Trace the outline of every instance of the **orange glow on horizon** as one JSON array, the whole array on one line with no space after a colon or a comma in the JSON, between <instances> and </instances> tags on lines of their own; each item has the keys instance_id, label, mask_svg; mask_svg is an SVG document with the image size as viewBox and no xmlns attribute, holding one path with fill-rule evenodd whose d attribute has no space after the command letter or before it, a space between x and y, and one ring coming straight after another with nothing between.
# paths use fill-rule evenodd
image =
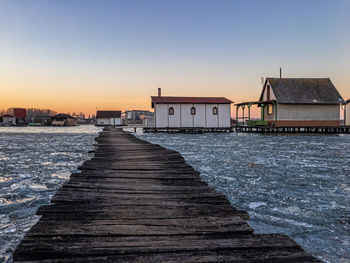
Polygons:
<instances>
[{"instance_id":1,"label":"orange glow on horizon","mask_svg":"<svg viewBox=\"0 0 350 263\"><path fill-rule=\"evenodd\" d=\"M119 89L110 87L104 88L98 88L94 85L88 86L85 89L80 87L62 88L58 85L54 86L50 89L43 89L47 84L38 82L37 85L30 84L26 89L24 84L13 81L12 85L0 84L1 90L0 105L0 109L5 109L13 107L34 108L44 108L53 110L60 113L78 113L82 112L88 115L96 114L96 110L148 110L153 111L150 96L157 96L157 86L120 88ZM202 96L225 97L235 102L231 106L231 117L236 118L235 103L258 100L261 90L261 84L256 81L252 81L246 85L244 89L236 87L244 87L245 83L239 83L237 80L235 84L223 83L220 89L212 89L211 84L200 86L192 84L195 88L191 89L179 88L174 87L169 80L169 87L162 88L162 96ZM345 88L349 85L332 80L335 85L346 101L350 96L350 90ZM253 107L250 115L254 118L260 117L260 108ZM245 110L245 117L249 113Z\"/></svg>"}]
</instances>

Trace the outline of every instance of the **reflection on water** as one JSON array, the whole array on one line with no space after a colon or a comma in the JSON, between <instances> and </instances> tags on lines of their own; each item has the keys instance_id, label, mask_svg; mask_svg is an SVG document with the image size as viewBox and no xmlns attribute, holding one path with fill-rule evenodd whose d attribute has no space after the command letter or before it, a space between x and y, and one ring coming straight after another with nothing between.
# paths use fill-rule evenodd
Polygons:
<instances>
[{"instance_id":1,"label":"reflection on water","mask_svg":"<svg viewBox=\"0 0 350 263\"><path fill-rule=\"evenodd\" d=\"M236 133L225 134L151 134L137 135L143 139L179 151L189 163L201 172L201 177L212 186L227 196L233 205L238 208L247 210L251 216L250 225L254 228L256 233L285 233L301 244L304 249L326 262L350 262L350 135L329 136L285 135L267 135Z\"/></svg>"},{"instance_id":2,"label":"reflection on water","mask_svg":"<svg viewBox=\"0 0 350 263\"><path fill-rule=\"evenodd\" d=\"M49 203L50 199L55 192L69 177L72 171L77 172L76 167L89 157L88 151L92 148L93 139L97 136L97 132L101 129L93 126L80 126L76 127L0 127L0 262L11 262L14 249L27 231L36 223L39 217L34 214L40 205Z\"/></svg>"}]
</instances>

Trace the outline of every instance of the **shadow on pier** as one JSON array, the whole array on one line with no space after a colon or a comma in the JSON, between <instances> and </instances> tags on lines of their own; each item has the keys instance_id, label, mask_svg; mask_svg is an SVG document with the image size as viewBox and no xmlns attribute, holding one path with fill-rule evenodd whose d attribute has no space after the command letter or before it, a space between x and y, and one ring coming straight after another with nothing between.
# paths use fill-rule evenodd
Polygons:
<instances>
[{"instance_id":1,"label":"shadow on pier","mask_svg":"<svg viewBox=\"0 0 350 263\"><path fill-rule=\"evenodd\" d=\"M80 167L81 173L72 174L70 180L63 185L53 198L50 205L42 206L36 213L43 216L38 222L26 235L14 253L14 262L233 262L242 261L249 262L319 262L315 258L303 251L300 246L287 236L279 234L254 234L252 229L246 222L249 218L247 212L235 209L223 195L216 192L200 179L199 173L190 166L179 153L141 140L119 129L107 128L96 139L98 145L93 159L87 161Z\"/></svg>"}]
</instances>

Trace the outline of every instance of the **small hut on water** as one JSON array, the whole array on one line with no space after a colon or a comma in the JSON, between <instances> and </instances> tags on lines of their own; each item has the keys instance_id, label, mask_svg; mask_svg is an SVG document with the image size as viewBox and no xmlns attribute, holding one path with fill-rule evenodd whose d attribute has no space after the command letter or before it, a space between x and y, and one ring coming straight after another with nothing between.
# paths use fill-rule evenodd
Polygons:
<instances>
[{"instance_id":1,"label":"small hut on water","mask_svg":"<svg viewBox=\"0 0 350 263\"><path fill-rule=\"evenodd\" d=\"M184 97L162 96L160 88L158 91L158 96L152 96L151 98L152 108L154 108L155 120L155 128L168 128L181 129L201 128L216 129L214 128L230 129L231 125L231 114L230 110L232 101L223 97Z\"/></svg>"},{"instance_id":2,"label":"small hut on water","mask_svg":"<svg viewBox=\"0 0 350 263\"><path fill-rule=\"evenodd\" d=\"M76 124L76 119L70 115L69 114L65 114L62 113L52 116L52 120L51 125L54 126L75 126Z\"/></svg>"},{"instance_id":3,"label":"small hut on water","mask_svg":"<svg viewBox=\"0 0 350 263\"><path fill-rule=\"evenodd\" d=\"M344 101L342 97L337 90L329 78L266 78L259 100L254 102L247 102L236 104L236 118L241 120L249 126L258 126L293 127L310 127L323 126L325 127L340 126L340 106ZM250 107L257 104L261 109L261 120L255 121L250 119ZM240 107L243 111L248 108L248 117L238 117Z\"/></svg>"},{"instance_id":4,"label":"small hut on water","mask_svg":"<svg viewBox=\"0 0 350 263\"><path fill-rule=\"evenodd\" d=\"M121 117L121 111L97 111L96 118L96 125L99 126L113 126L120 125L122 124Z\"/></svg>"}]
</instances>

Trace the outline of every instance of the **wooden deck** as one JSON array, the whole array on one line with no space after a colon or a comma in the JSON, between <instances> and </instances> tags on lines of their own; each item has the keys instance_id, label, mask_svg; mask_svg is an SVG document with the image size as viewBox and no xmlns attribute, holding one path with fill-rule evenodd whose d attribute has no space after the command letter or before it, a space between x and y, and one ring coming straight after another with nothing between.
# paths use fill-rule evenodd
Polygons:
<instances>
[{"instance_id":1,"label":"wooden deck","mask_svg":"<svg viewBox=\"0 0 350 263\"><path fill-rule=\"evenodd\" d=\"M144 133L190 133L227 132L234 132L257 133L290 133L319 134L350 134L350 126L342 126L336 127L332 126L326 127L322 126L318 127L314 126L306 127L283 127L261 126L255 126L253 127L241 125L239 126L233 126L229 128L203 128L199 127L195 128L162 128L146 127L142 127ZM134 128L134 132L136 132L136 128Z\"/></svg>"},{"instance_id":2,"label":"wooden deck","mask_svg":"<svg viewBox=\"0 0 350 263\"><path fill-rule=\"evenodd\" d=\"M234 130L230 127L226 128L213 128L195 127L191 127L171 128L163 128L147 127L143 127L143 132L146 133L203 133L214 132L212 133L221 132L231 132Z\"/></svg>"},{"instance_id":3,"label":"wooden deck","mask_svg":"<svg viewBox=\"0 0 350 263\"><path fill-rule=\"evenodd\" d=\"M82 173L72 174L70 180L57 192L50 205L40 207L37 213L42 216L38 222L27 234L15 251L14 262L172 262L304 262L320 262L300 248L292 239L280 234L255 234L246 221L249 217L246 212L235 209L223 195L217 193L199 178L199 173L186 163L179 153L141 140L118 129L109 128L97 138L98 145L93 159L85 162L80 168Z\"/></svg>"},{"instance_id":4,"label":"wooden deck","mask_svg":"<svg viewBox=\"0 0 350 263\"><path fill-rule=\"evenodd\" d=\"M318 134L350 134L350 126L328 127L322 127L324 126L316 127L263 127L254 127L242 126L238 126L234 128L236 132L260 133L297 133Z\"/></svg>"}]
</instances>

